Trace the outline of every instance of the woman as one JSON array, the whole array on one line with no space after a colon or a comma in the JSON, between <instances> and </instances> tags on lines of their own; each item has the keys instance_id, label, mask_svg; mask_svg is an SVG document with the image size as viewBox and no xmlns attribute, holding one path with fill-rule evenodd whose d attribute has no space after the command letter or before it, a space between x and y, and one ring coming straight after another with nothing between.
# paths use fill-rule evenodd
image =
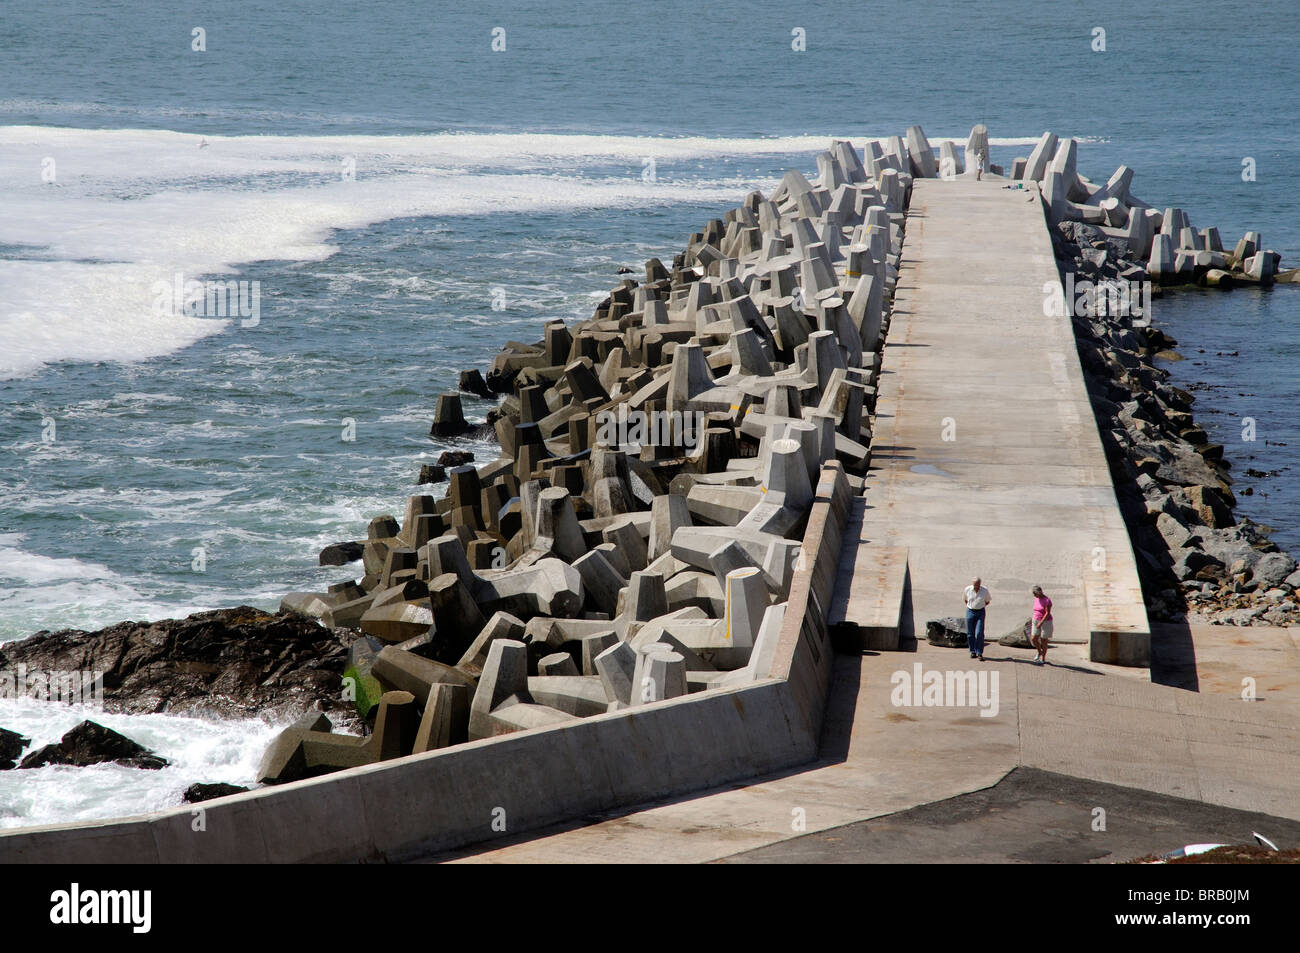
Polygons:
<instances>
[{"instance_id":1,"label":"woman","mask_svg":"<svg viewBox=\"0 0 1300 953\"><path fill-rule=\"evenodd\" d=\"M1046 656L1053 629L1052 602L1044 593L1041 586L1035 585L1031 591L1034 597L1033 614L1033 619L1031 627L1031 643L1038 652L1038 656L1034 663L1040 665L1045 664Z\"/></svg>"}]
</instances>

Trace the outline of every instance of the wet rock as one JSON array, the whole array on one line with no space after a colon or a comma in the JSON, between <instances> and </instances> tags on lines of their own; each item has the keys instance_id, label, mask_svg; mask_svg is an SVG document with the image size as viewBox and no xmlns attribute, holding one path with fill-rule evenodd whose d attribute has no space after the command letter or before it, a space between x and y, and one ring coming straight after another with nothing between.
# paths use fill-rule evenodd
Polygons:
<instances>
[{"instance_id":1,"label":"wet rock","mask_svg":"<svg viewBox=\"0 0 1300 953\"><path fill-rule=\"evenodd\" d=\"M0 669L25 664L30 670L103 672L103 703L106 710L133 713L207 713L230 717L245 717L265 713L284 718L317 708L345 710L339 689L348 647L356 635L323 627L315 620L293 612L268 613L245 605L150 623L124 622L93 632L74 630L44 632L0 646Z\"/></svg>"},{"instance_id":2,"label":"wet rock","mask_svg":"<svg viewBox=\"0 0 1300 953\"><path fill-rule=\"evenodd\" d=\"M449 467L453 468L474 462L474 455L471 451L457 450L448 450L442 452L437 460L437 464L442 467Z\"/></svg>"},{"instance_id":3,"label":"wet rock","mask_svg":"<svg viewBox=\"0 0 1300 953\"><path fill-rule=\"evenodd\" d=\"M184 803L197 803L248 791L249 788L226 783L195 783L186 789L183 795Z\"/></svg>"},{"instance_id":4,"label":"wet rock","mask_svg":"<svg viewBox=\"0 0 1300 953\"><path fill-rule=\"evenodd\" d=\"M445 467L437 465L422 464L417 480L417 485L431 484L445 481L447 478Z\"/></svg>"},{"instance_id":5,"label":"wet rock","mask_svg":"<svg viewBox=\"0 0 1300 953\"><path fill-rule=\"evenodd\" d=\"M364 544L360 542L346 541L328 545L319 552L319 566L340 566L363 558Z\"/></svg>"},{"instance_id":6,"label":"wet rock","mask_svg":"<svg viewBox=\"0 0 1300 953\"><path fill-rule=\"evenodd\" d=\"M480 371L476 369L460 371L458 383L459 389L485 399L494 399L495 395L488 386Z\"/></svg>"},{"instance_id":7,"label":"wet rock","mask_svg":"<svg viewBox=\"0 0 1300 953\"><path fill-rule=\"evenodd\" d=\"M22 750L31 744L31 739L9 730L0 728L0 770L9 770L15 768Z\"/></svg>"},{"instance_id":8,"label":"wet rock","mask_svg":"<svg viewBox=\"0 0 1300 953\"><path fill-rule=\"evenodd\" d=\"M124 766L157 771L170 763L128 738L93 721L83 721L64 735L59 743L45 746L30 753L19 765L19 769L34 769L49 765L86 766L110 762Z\"/></svg>"}]
</instances>

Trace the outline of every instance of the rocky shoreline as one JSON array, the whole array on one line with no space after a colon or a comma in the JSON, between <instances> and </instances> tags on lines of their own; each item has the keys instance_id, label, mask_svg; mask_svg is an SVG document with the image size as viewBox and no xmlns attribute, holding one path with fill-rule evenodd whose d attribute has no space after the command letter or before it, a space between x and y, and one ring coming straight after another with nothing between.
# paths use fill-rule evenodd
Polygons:
<instances>
[{"instance_id":1,"label":"rocky shoreline","mask_svg":"<svg viewBox=\"0 0 1300 953\"><path fill-rule=\"evenodd\" d=\"M1150 617L1154 620L1277 625L1300 625L1300 576L1294 559L1269 541L1266 530L1248 519L1236 520L1231 463L1192 417L1193 394L1172 385L1156 360L1177 358L1175 340L1150 324L1150 302L1172 286L1190 284L1221 288L1297 281L1298 270L1280 271L1280 256L1264 247L1259 233L1247 232L1230 253L1224 251L1217 228L1195 229L1182 209L1155 210L1130 193L1133 171L1123 166L1100 188L1075 172L1075 142L1046 133L1028 159L1015 161L1014 170L1041 182L1054 248L1065 292L1062 306L1071 315L1085 380L1110 466L1117 497L1133 543Z\"/></svg>"}]
</instances>

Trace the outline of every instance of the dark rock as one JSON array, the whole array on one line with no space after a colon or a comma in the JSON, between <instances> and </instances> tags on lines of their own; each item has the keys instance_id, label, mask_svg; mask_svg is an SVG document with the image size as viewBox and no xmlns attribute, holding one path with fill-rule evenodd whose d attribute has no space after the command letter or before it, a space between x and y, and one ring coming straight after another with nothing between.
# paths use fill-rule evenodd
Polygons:
<instances>
[{"instance_id":1,"label":"dark rock","mask_svg":"<svg viewBox=\"0 0 1300 953\"><path fill-rule=\"evenodd\" d=\"M486 399L493 399L495 395L488 386L480 371L476 369L471 369L460 372L458 384L459 389Z\"/></svg>"},{"instance_id":2,"label":"dark rock","mask_svg":"<svg viewBox=\"0 0 1300 953\"><path fill-rule=\"evenodd\" d=\"M19 765L20 769L32 769L50 765L87 766L110 762L125 766L157 771L170 763L128 738L95 722L83 721L64 735L58 744L48 745L31 752Z\"/></svg>"},{"instance_id":3,"label":"dark rock","mask_svg":"<svg viewBox=\"0 0 1300 953\"><path fill-rule=\"evenodd\" d=\"M437 461L438 465L444 467L452 467L461 466L473 462L474 458L474 454L470 451L458 450L448 450L442 452Z\"/></svg>"},{"instance_id":4,"label":"dark rock","mask_svg":"<svg viewBox=\"0 0 1300 953\"><path fill-rule=\"evenodd\" d=\"M364 546L361 542L345 541L326 546L319 553L319 566L339 566L362 558Z\"/></svg>"},{"instance_id":5,"label":"dark rock","mask_svg":"<svg viewBox=\"0 0 1300 953\"><path fill-rule=\"evenodd\" d=\"M198 613L181 620L163 620L153 623L123 622L92 633L78 630L44 632L0 646L0 669L25 664L30 670L103 672L104 708L128 713L187 712L243 717L265 713L282 719L316 708L345 711L351 708L340 698L340 682L348 646L354 638L347 633L322 627L317 621L293 612L268 613L248 606Z\"/></svg>"},{"instance_id":6,"label":"dark rock","mask_svg":"<svg viewBox=\"0 0 1300 953\"><path fill-rule=\"evenodd\" d=\"M183 798L186 803L197 803L248 791L249 788L226 783L194 783L183 793Z\"/></svg>"},{"instance_id":7,"label":"dark rock","mask_svg":"<svg viewBox=\"0 0 1300 953\"><path fill-rule=\"evenodd\" d=\"M968 647L968 642L965 619L956 617L947 617L937 620L929 620L926 624L926 638L931 644L948 647Z\"/></svg>"},{"instance_id":8,"label":"dark rock","mask_svg":"<svg viewBox=\"0 0 1300 953\"><path fill-rule=\"evenodd\" d=\"M31 744L31 739L22 736L15 732L0 728L0 770L9 770L15 768L20 755L23 749Z\"/></svg>"},{"instance_id":9,"label":"dark rock","mask_svg":"<svg viewBox=\"0 0 1300 953\"><path fill-rule=\"evenodd\" d=\"M431 484L445 481L447 479L445 467L436 465L422 464L417 481L417 485Z\"/></svg>"},{"instance_id":10,"label":"dark rock","mask_svg":"<svg viewBox=\"0 0 1300 953\"><path fill-rule=\"evenodd\" d=\"M489 370L485 380L487 387L495 394L506 394L510 392L515 379L518 375L518 369L495 366Z\"/></svg>"},{"instance_id":11,"label":"dark rock","mask_svg":"<svg viewBox=\"0 0 1300 953\"><path fill-rule=\"evenodd\" d=\"M1022 624L1008 631L997 640L999 644L1012 647L1033 648L1029 636L1032 624L1032 617L1026 619Z\"/></svg>"}]
</instances>

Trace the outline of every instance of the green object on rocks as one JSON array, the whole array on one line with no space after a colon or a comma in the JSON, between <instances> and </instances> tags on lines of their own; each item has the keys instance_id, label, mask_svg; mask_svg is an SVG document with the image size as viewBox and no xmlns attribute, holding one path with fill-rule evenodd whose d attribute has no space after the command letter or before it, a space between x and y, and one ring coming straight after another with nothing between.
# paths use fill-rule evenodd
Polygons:
<instances>
[{"instance_id":1,"label":"green object on rocks","mask_svg":"<svg viewBox=\"0 0 1300 953\"><path fill-rule=\"evenodd\" d=\"M345 691L349 686L354 696L353 703L359 715L364 719L368 719L370 711L376 706L383 692L381 685L369 672L368 665L364 673L360 671L355 667L348 667L343 676Z\"/></svg>"}]
</instances>

